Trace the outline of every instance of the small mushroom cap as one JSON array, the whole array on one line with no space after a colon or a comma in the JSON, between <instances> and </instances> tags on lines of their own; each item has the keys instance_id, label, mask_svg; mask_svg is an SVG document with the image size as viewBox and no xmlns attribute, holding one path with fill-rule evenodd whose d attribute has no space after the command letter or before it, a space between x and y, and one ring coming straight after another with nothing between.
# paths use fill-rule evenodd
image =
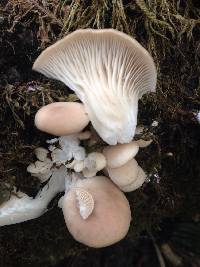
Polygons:
<instances>
[{"instance_id":1,"label":"small mushroom cap","mask_svg":"<svg viewBox=\"0 0 200 267\"><path fill-rule=\"evenodd\" d=\"M39 147L35 149L34 152L38 160L43 161L45 161L47 158L47 156L49 152L48 150L42 147Z\"/></svg>"},{"instance_id":2,"label":"small mushroom cap","mask_svg":"<svg viewBox=\"0 0 200 267\"><path fill-rule=\"evenodd\" d=\"M123 193L107 178L103 176L96 176L96 177L89 179L78 180L74 188L72 188L69 192L65 194L62 204L62 207L66 224L70 232L76 240L88 246L97 248L101 247L105 247L115 243L122 239L127 233L130 225L131 215L130 207L128 201ZM76 188L80 188L88 192L92 197L94 201L94 209L88 218L84 220L80 213L79 206L77 205Z\"/></svg>"},{"instance_id":3,"label":"small mushroom cap","mask_svg":"<svg viewBox=\"0 0 200 267\"><path fill-rule=\"evenodd\" d=\"M133 141L127 144L120 144L113 146L109 146L105 148L104 147L103 153L106 158L107 162L107 167L110 168L117 168L122 166L135 156L138 152L139 148L139 146L136 141Z\"/></svg>"},{"instance_id":4,"label":"small mushroom cap","mask_svg":"<svg viewBox=\"0 0 200 267\"><path fill-rule=\"evenodd\" d=\"M151 56L137 41L126 34L113 29L94 30L92 29L81 29L70 34L45 50L38 58L33 65L33 69L49 77L62 81L74 91L84 104L92 124L102 139L110 145L114 145L118 143L129 143L133 138L137 122L138 100L144 94L150 91L155 91L157 75L155 65Z\"/></svg>"},{"instance_id":5,"label":"small mushroom cap","mask_svg":"<svg viewBox=\"0 0 200 267\"><path fill-rule=\"evenodd\" d=\"M90 169L91 168L92 168L98 171L102 170L106 165L106 159L104 155L102 153L98 152L91 152L93 153L89 153L87 158L84 160L85 164L86 167Z\"/></svg>"},{"instance_id":6,"label":"small mushroom cap","mask_svg":"<svg viewBox=\"0 0 200 267\"><path fill-rule=\"evenodd\" d=\"M120 187L126 186L129 184L133 183L137 178L139 169L137 168L139 167L137 162L134 158L130 160L124 165L117 168L107 168L107 169L109 176L114 183Z\"/></svg>"},{"instance_id":7,"label":"small mushroom cap","mask_svg":"<svg viewBox=\"0 0 200 267\"><path fill-rule=\"evenodd\" d=\"M124 186L120 186L120 189L124 192L131 192L137 189L142 186L143 182L144 183L147 176L143 170L139 165L138 168L138 172L137 177L133 182L129 184Z\"/></svg>"},{"instance_id":8,"label":"small mushroom cap","mask_svg":"<svg viewBox=\"0 0 200 267\"><path fill-rule=\"evenodd\" d=\"M82 160L80 161L76 161L76 163L74 165L74 171L77 172L81 172L84 168L84 161Z\"/></svg>"},{"instance_id":9,"label":"small mushroom cap","mask_svg":"<svg viewBox=\"0 0 200 267\"><path fill-rule=\"evenodd\" d=\"M35 120L35 124L37 128L44 132L46 132L50 134L60 136L69 135L73 134L78 133L84 129L87 125L89 123L89 119L84 108L83 104L74 102L58 102L56 103L52 103L43 107L36 113Z\"/></svg>"}]
</instances>

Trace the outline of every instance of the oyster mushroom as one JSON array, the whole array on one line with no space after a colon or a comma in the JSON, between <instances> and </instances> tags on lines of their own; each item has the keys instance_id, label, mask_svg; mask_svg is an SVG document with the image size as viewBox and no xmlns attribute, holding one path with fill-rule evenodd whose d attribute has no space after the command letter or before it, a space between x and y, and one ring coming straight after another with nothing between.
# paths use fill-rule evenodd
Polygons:
<instances>
[{"instance_id":1,"label":"oyster mushroom","mask_svg":"<svg viewBox=\"0 0 200 267\"><path fill-rule=\"evenodd\" d=\"M138 153L139 147L139 146L136 141L133 141L127 144L120 144L113 146L108 146L104 148L103 153L106 158L107 162L107 167L110 168L116 168L120 167L126 163L131 159Z\"/></svg>"},{"instance_id":2,"label":"oyster mushroom","mask_svg":"<svg viewBox=\"0 0 200 267\"><path fill-rule=\"evenodd\" d=\"M105 156L101 153L97 152L91 152L93 153L89 153L87 157L85 158L84 163L83 173L84 177L91 177L95 176L97 172L103 169L106 165L106 160Z\"/></svg>"},{"instance_id":3,"label":"oyster mushroom","mask_svg":"<svg viewBox=\"0 0 200 267\"><path fill-rule=\"evenodd\" d=\"M49 77L62 81L74 91L83 103L93 126L102 139L110 145L114 145L118 143L127 143L131 141L134 135L137 122L138 100L144 94L150 91L155 91L157 74L153 60L149 53L134 39L124 33L111 29L98 30L88 29L81 29L72 33L48 48L38 57L33 66L33 70L40 72Z\"/></svg>"},{"instance_id":4,"label":"oyster mushroom","mask_svg":"<svg viewBox=\"0 0 200 267\"><path fill-rule=\"evenodd\" d=\"M89 119L84 108L83 104L74 102L55 102L57 103L52 103L45 106L40 109L39 110L36 114L35 119L35 124L37 128L44 132L46 132L53 135L63 136L78 133L84 129L87 125L89 123Z\"/></svg>"},{"instance_id":5,"label":"oyster mushroom","mask_svg":"<svg viewBox=\"0 0 200 267\"><path fill-rule=\"evenodd\" d=\"M34 152L38 160L43 161L44 162L47 158L49 151L46 149L42 147L39 147L35 149Z\"/></svg>"},{"instance_id":6,"label":"oyster mushroom","mask_svg":"<svg viewBox=\"0 0 200 267\"><path fill-rule=\"evenodd\" d=\"M76 240L90 247L104 247L115 243L122 239L127 233L130 225L131 217L131 213L128 201L125 196L110 180L103 176L97 176L90 179L79 179L75 184L65 195L62 200L62 204L61 204L65 220L67 226L69 231Z\"/></svg>"},{"instance_id":7,"label":"oyster mushroom","mask_svg":"<svg viewBox=\"0 0 200 267\"><path fill-rule=\"evenodd\" d=\"M134 158L130 160L126 163L126 164L117 168L106 168L106 172L107 171L109 176L111 179L122 191L127 192L133 191L140 187L144 183L146 176L145 172L142 169L138 164L136 160Z\"/></svg>"},{"instance_id":8,"label":"oyster mushroom","mask_svg":"<svg viewBox=\"0 0 200 267\"><path fill-rule=\"evenodd\" d=\"M84 168L84 161L83 160L81 161L74 160L76 161L74 165L74 171L77 172L81 172Z\"/></svg>"},{"instance_id":9,"label":"oyster mushroom","mask_svg":"<svg viewBox=\"0 0 200 267\"><path fill-rule=\"evenodd\" d=\"M131 182L131 183L120 187L120 189L124 192L131 192L137 189L142 186L145 181L147 177L147 176L143 169L139 166L138 167L138 171L136 179Z\"/></svg>"}]
</instances>

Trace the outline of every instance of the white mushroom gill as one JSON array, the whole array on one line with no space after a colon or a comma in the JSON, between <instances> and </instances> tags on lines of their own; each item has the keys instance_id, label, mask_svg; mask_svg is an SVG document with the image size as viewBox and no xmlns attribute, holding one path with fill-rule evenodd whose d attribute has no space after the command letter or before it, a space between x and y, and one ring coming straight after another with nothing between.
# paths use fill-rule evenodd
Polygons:
<instances>
[{"instance_id":1,"label":"white mushroom gill","mask_svg":"<svg viewBox=\"0 0 200 267\"><path fill-rule=\"evenodd\" d=\"M91 214L93 212L94 206L94 200L92 195L87 191L81 188L76 188L75 190L77 201L78 199L78 206L80 214L83 219L87 219Z\"/></svg>"},{"instance_id":2,"label":"white mushroom gill","mask_svg":"<svg viewBox=\"0 0 200 267\"><path fill-rule=\"evenodd\" d=\"M144 94L150 91L155 91L156 83L156 69L152 57L136 40L125 34L116 30L111 29L99 30L85 29L75 31L45 50L34 63L33 69L44 74L48 77L62 81L74 91L84 104L89 117L94 127L103 140L109 144L114 145L117 143L127 143L131 141L134 135L137 122L138 100Z\"/></svg>"}]
</instances>

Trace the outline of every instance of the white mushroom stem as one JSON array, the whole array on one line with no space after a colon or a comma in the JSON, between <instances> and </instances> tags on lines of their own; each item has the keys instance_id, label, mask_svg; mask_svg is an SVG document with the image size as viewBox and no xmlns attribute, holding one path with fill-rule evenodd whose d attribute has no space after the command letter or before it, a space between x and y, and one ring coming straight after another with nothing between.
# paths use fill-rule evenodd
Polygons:
<instances>
[{"instance_id":1,"label":"white mushroom stem","mask_svg":"<svg viewBox=\"0 0 200 267\"><path fill-rule=\"evenodd\" d=\"M37 194L35 198L30 197L26 194L22 192L17 192L14 196L14 193L9 200L0 206L0 226L9 225L19 223L39 217L47 211L47 207L50 201L55 197L57 193L64 191L65 187L65 177L67 173L65 169L60 168L59 170L55 170L48 184L43 187L41 191Z\"/></svg>"},{"instance_id":2,"label":"white mushroom stem","mask_svg":"<svg viewBox=\"0 0 200 267\"><path fill-rule=\"evenodd\" d=\"M49 172L44 174L38 173L37 174L31 173L31 176L36 177L40 180L41 183L43 183L47 181L50 177L51 176L53 171L51 169Z\"/></svg>"}]
</instances>

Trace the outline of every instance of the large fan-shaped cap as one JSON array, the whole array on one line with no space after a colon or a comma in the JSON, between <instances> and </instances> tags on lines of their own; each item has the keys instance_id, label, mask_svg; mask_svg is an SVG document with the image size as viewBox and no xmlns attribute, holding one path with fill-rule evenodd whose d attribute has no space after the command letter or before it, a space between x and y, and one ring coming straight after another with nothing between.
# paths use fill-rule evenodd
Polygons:
<instances>
[{"instance_id":1,"label":"large fan-shaped cap","mask_svg":"<svg viewBox=\"0 0 200 267\"><path fill-rule=\"evenodd\" d=\"M156 81L156 69L152 57L136 40L125 34L116 30L111 29L99 30L85 29L75 31L45 50L38 58L34 64L33 69L49 77L57 79L63 82L75 92L84 104L90 119L94 127L103 140L110 144L123 143L127 143L131 141L134 135L137 120L138 100L141 96L149 91L155 91Z\"/></svg>"}]
</instances>

